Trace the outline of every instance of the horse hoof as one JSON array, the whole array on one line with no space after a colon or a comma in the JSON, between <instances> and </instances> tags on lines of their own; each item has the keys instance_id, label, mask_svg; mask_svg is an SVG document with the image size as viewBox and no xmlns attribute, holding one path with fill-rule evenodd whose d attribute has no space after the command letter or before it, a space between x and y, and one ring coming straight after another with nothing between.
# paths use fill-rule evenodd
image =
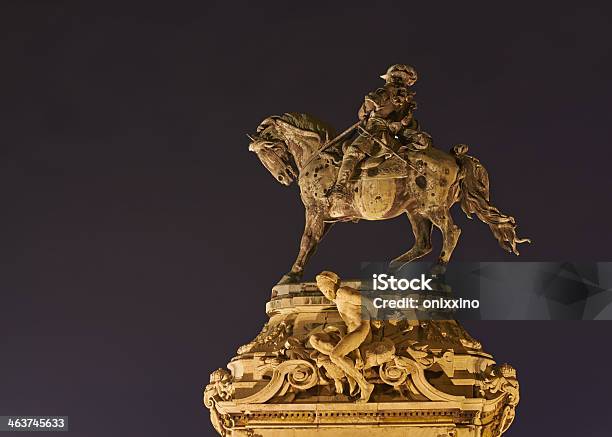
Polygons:
<instances>
[{"instance_id":1,"label":"horse hoof","mask_svg":"<svg viewBox=\"0 0 612 437\"><path fill-rule=\"evenodd\" d=\"M301 275L296 273L291 273L291 272L284 275L276 285L291 284L297 283L301 279Z\"/></svg>"},{"instance_id":2,"label":"horse hoof","mask_svg":"<svg viewBox=\"0 0 612 437\"><path fill-rule=\"evenodd\" d=\"M406 261L401 257L399 257L392 260L391 261L388 266L389 273L397 273L405 266L410 263L410 261Z\"/></svg>"},{"instance_id":3,"label":"horse hoof","mask_svg":"<svg viewBox=\"0 0 612 437\"><path fill-rule=\"evenodd\" d=\"M436 276L444 275L446 272L446 265L438 264L436 264L431 267L430 272L431 275Z\"/></svg>"},{"instance_id":4,"label":"horse hoof","mask_svg":"<svg viewBox=\"0 0 612 437\"><path fill-rule=\"evenodd\" d=\"M391 261L388 266L388 269L390 273L397 273L405 264L404 262L398 261Z\"/></svg>"}]
</instances>

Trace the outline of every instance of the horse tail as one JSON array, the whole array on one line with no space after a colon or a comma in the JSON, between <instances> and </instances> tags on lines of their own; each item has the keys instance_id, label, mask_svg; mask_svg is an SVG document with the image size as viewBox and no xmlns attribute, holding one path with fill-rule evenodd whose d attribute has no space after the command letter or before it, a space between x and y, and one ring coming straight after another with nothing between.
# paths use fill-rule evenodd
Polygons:
<instances>
[{"instance_id":1,"label":"horse tail","mask_svg":"<svg viewBox=\"0 0 612 437\"><path fill-rule=\"evenodd\" d=\"M489 202L489 179L487 171L477 159L466 154L468 150L468 145L461 144L454 147L452 151L460 166L460 206L470 220L473 214L489 226L494 236L504 250L519 255L517 244L526 242L531 244L531 240L517 237L515 219L511 216L504 214Z\"/></svg>"}]
</instances>

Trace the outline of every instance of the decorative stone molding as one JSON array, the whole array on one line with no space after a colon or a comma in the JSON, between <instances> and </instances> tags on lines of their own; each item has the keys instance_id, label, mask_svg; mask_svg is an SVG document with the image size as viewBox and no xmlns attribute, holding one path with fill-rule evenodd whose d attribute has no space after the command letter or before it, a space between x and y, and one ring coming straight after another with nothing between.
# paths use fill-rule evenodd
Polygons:
<instances>
[{"instance_id":1,"label":"decorative stone molding","mask_svg":"<svg viewBox=\"0 0 612 437\"><path fill-rule=\"evenodd\" d=\"M310 339L314 337L328 339L333 345L347 334L346 326L332 302L321 296L312 282L275 287L272 300L267 306L270 319L252 342L238 349L238 355L227 365L230 370L218 369L212 375L204 393L204 404L210 409L213 426L221 436L247 435L267 437L322 435L354 437L380 435L391 437L410 431L414 436L499 437L511 426L519 399L519 388L515 370L508 364L497 365L455 320L416 322L399 320L372 323L371 336L354 352L347 356L361 374L374 388L367 402L358 403L359 389L351 378L330 360L329 356L313 348ZM363 285L354 281L350 285L358 287ZM351 429L347 435L338 432Z\"/></svg>"}]
</instances>

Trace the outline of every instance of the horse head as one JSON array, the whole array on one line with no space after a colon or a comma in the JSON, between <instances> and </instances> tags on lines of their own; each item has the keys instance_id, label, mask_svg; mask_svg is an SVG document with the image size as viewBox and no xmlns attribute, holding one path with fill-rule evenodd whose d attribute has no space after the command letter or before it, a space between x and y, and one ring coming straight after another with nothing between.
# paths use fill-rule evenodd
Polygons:
<instances>
[{"instance_id":1,"label":"horse head","mask_svg":"<svg viewBox=\"0 0 612 437\"><path fill-rule=\"evenodd\" d=\"M262 163L279 182L285 185L289 185L299 176L301 168L307 163L313 154L318 152L320 146L334 136L333 129L310 115L297 113L286 113L281 116L271 116L262 121L258 127L255 134L250 136L251 142L248 150L255 152Z\"/></svg>"},{"instance_id":2,"label":"horse head","mask_svg":"<svg viewBox=\"0 0 612 437\"><path fill-rule=\"evenodd\" d=\"M284 136L281 135L277 128L273 117L269 117L262 122L258 127L255 134L251 135L247 135L251 141L248 149L256 154L264 166L272 175L277 181L284 185L288 186L297 178L299 171L287 146Z\"/></svg>"}]
</instances>

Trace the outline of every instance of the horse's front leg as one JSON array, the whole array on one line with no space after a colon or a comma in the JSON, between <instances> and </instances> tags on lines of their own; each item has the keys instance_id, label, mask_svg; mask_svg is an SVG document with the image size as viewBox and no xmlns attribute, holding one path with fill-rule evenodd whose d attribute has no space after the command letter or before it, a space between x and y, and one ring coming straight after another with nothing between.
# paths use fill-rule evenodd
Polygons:
<instances>
[{"instance_id":1,"label":"horse's front leg","mask_svg":"<svg viewBox=\"0 0 612 437\"><path fill-rule=\"evenodd\" d=\"M318 213L314 213L307 210L306 215L305 228L301 239L299 253L292 267L290 272L284 275L279 282L279 284L293 283L297 282L302 278L304 267L313 253L314 253L319 243L332 223L325 223L323 219L323 215Z\"/></svg>"}]
</instances>

